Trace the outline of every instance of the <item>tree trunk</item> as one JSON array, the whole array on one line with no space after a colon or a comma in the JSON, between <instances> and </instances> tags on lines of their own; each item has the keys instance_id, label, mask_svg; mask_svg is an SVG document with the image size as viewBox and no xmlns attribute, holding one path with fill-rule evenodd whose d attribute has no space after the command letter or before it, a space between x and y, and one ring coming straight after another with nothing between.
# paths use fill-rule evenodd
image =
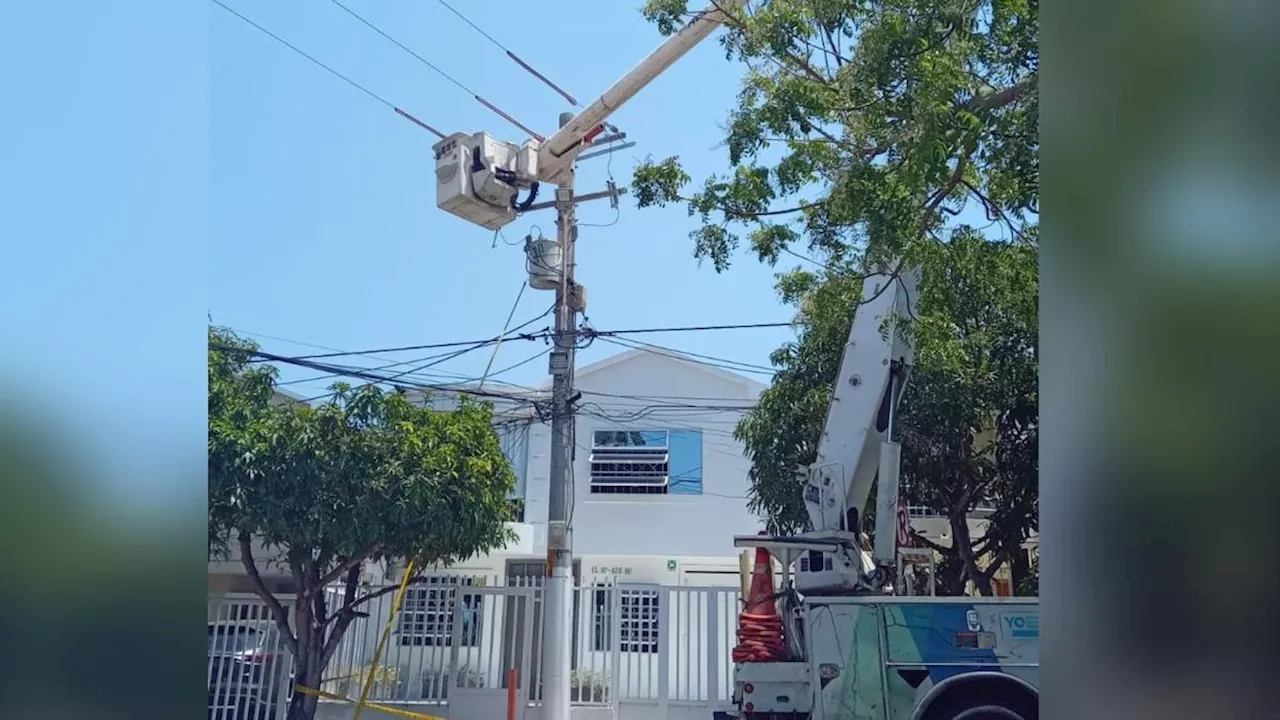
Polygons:
<instances>
[{"instance_id":1,"label":"tree trunk","mask_svg":"<svg viewBox=\"0 0 1280 720\"><path fill-rule=\"evenodd\" d=\"M318 690L321 683L323 669L318 651L310 651L307 656L296 660L294 682L296 687L314 688ZM319 698L314 695L295 691L289 705L287 716L287 720L313 720L317 711Z\"/></svg>"},{"instance_id":2,"label":"tree trunk","mask_svg":"<svg viewBox=\"0 0 1280 720\"><path fill-rule=\"evenodd\" d=\"M963 564L959 559L954 551L949 549L943 556L942 560L937 566L935 587L937 594L944 596L958 596L963 594L964 588L964 579Z\"/></svg>"},{"instance_id":3,"label":"tree trunk","mask_svg":"<svg viewBox=\"0 0 1280 720\"><path fill-rule=\"evenodd\" d=\"M956 549L963 563L964 575L973 582L976 590L982 597L990 597L995 594L989 577L977 567L977 558L973 552L972 541L967 522L966 513L953 511L949 515L949 522L954 540L953 545Z\"/></svg>"},{"instance_id":4,"label":"tree trunk","mask_svg":"<svg viewBox=\"0 0 1280 720\"><path fill-rule=\"evenodd\" d=\"M1010 560L1011 584L1015 594L1019 594L1019 589L1024 586L1030 573L1030 561L1027 550L1018 546L1011 548L1009 554Z\"/></svg>"},{"instance_id":5,"label":"tree trunk","mask_svg":"<svg viewBox=\"0 0 1280 720\"><path fill-rule=\"evenodd\" d=\"M290 567L298 586L296 601L296 618L297 650L295 658L294 692L289 704L287 720L313 720L317 709L318 697L312 694L299 692L298 688L319 690L323 671L322 657L325 633L323 607L312 604L309 591L315 586L310 581L318 577L307 554L291 550Z\"/></svg>"}]
</instances>

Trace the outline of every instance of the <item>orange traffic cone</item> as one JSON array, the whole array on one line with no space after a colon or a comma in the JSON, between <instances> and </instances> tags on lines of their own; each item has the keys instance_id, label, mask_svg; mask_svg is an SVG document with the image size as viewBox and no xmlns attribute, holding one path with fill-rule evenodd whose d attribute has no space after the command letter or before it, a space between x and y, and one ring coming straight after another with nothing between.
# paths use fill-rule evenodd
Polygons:
<instances>
[{"instance_id":1,"label":"orange traffic cone","mask_svg":"<svg viewBox=\"0 0 1280 720\"><path fill-rule=\"evenodd\" d=\"M768 551L763 548L757 548L752 573L748 596L745 602L744 614L764 616L777 614L775 598L771 557Z\"/></svg>"},{"instance_id":2,"label":"orange traffic cone","mask_svg":"<svg viewBox=\"0 0 1280 720\"><path fill-rule=\"evenodd\" d=\"M768 551L762 548L757 549L748 595L744 603L744 611L739 615L738 644L732 651L733 662L766 662L784 659L787 653L783 635L783 623L777 611L771 561Z\"/></svg>"}]
</instances>

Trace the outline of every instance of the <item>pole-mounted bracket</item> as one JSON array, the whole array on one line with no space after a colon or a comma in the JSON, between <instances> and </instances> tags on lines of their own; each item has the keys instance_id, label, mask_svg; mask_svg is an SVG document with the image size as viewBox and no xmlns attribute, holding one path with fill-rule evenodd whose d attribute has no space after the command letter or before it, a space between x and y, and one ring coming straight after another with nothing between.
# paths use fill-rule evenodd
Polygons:
<instances>
[{"instance_id":1,"label":"pole-mounted bracket","mask_svg":"<svg viewBox=\"0 0 1280 720\"><path fill-rule=\"evenodd\" d=\"M607 183L608 193L610 193L609 197L611 209L619 209L619 199L621 193L615 181L611 179Z\"/></svg>"},{"instance_id":2,"label":"pole-mounted bracket","mask_svg":"<svg viewBox=\"0 0 1280 720\"><path fill-rule=\"evenodd\" d=\"M627 187L619 187L610 181L610 189L598 192L579 195L573 197L572 202L576 205L591 201L609 198L613 208L617 208L617 198L627 193ZM555 208L559 199L532 204L523 212Z\"/></svg>"},{"instance_id":3,"label":"pole-mounted bracket","mask_svg":"<svg viewBox=\"0 0 1280 720\"><path fill-rule=\"evenodd\" d=\"M556 349L551 352L549 356L549 374L553 376L559 376L567 374L570 368L567 351L560 349Z\"/></svg>"},{"instance_id":4,"label":"pole-mounted bracket","mask_svg":"<svg viewBox=\"0 0 1280 720\"><path fill-rule=\"evenodd\" d=\"M570 309L576 313L585 313L587 302L587 294L584 286L576 282L570 284L569 291L567 295L566 302Z\"/></svg>"}]
</instances>

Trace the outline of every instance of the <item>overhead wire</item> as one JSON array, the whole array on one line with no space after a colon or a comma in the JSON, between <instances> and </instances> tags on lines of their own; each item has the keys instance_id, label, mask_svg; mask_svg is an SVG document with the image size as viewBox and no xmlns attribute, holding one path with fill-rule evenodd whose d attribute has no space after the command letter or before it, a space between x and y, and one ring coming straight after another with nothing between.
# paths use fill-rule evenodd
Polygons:
<instances>
[{"instance_id":1,"label":"overhead wire","mask_svg":"<svg viewBox=\"0 0 1280 720\"><path fill-rule=\"evenodd\" d=\"M310 360L354 355L370 357L381 354L432 349L454 348L484 342L494 341L497 337L486 339L436 343L353 351L336 351L323 354L316 354L299 356L295 358ZM550 315L555 309L554 303L541 314L511 329L508 334L514 333ZM550 338L550 333L541 331L537 333L519 335L521 339L528 339L532 340Z\"/></svg>"},{"instance_id":2,"label":"overhead wire","mask_svg":"<svg viewBox=\"0 0 1280 720\"><path fill-rule=\"evenodd\" d=\"M362 379L378 384L390 384L404 388L424 391L443 390L482 397L527 401L527 398L517 395L463 388L457 388L410 382L395 382L386 377L370 371L339 366L265 352L214 344L210 347L230 352L241 353L257 359L319 370L337 375Z\"/></svg>"},{"instance_id":3,"label":"overhead wire","mask_svg":"<svg viewBox=\"0 0 1280 720\"><path fill-rule=\"evenodd\" d=\"M628 338L612 338L611 341L617 343L624 343L637 349L651 349L658 352L703 359L716 363L727 365L740 366L748 371L752 371L770 374L776 373L776 368L717 357L669 347Z\"/></svg>"},{"instance_id":4,"label":"overhead wire","mask_svg":"<svg viewBox=\"0 0 1280 720\"><path fill-rule=\"evenodd\" d=\"M355 11L339 0L329 1L404 51L454 85L470 95L479 103L540 142L546 140L542 135L534 131L486 99L454 77L407 46Z\"/></svg>"},{"instance_id":5,"label":"overhead wire","mask_svg":"<svg viewBox=\"0 0 1280 720\"><path fill-rule=\"evenodd\" d=\"M662 356L740 373L747 373L772 376L776 371L763 369L759 366L745 366L734 361L728 361L717 358L705 359L710 357L658 346L643 344L623 339L607 337L601 337L601 341L617 346Z\"/></svg>"},{"instance_id":6,"label":"overhead wire","mask_svg":"<svg viewBox=\"0 0 1280 720\"><path fill-rule=\"evenodd\" d=\"M501 347L502 342L509 330L510 324L520 303L524 293L528 286L528 282L526 281L521 283L516 299L513 304L499 336L484 372L479 382L480 389L483 389L484 382L489 373Z\"/></svg>"},{"instance_id":7,"label":"overhead wire","mask_svg":"<svg viewBox=\"0 0 1280 720\"><path fill-rule=\"evenodd\" d=\"M483 347L489 343L479 343L473 346L462 348L417 366L413 368L380 378L377 382L382 383L391 383L429 367L437 365ZM304 402L309 403L336 394L335 390L308 399Z\"/></svg>"},{"instance_id":8,"label":"overhead wire","mask_svg":"<svg viewBox=\"0 0 1280 720\"><path fill-rule=\"evenodd\" d=\"M673 327L636 328L617 330L593 330L594 334L600 336L612 336L649 333L672 332L715 331L725 330L779 328L794 327L797 323L789 322L774 322L735 324Z\"/></svg>"},{"instance_id":9,"label":"overhead wire","mask_svg":"<svg viewBox=\"0 0 1280 720\"><path fill-rule=\"evenodd\" d=\"M492 44L504 52L507 57L554 91L575 107L582 108L582 104L572 95L562 87L551 80L520 57L511 49L482 28L475 22L458 10L451 4L445 0L435 0L441 5L459 18ZM616 127L608 123L601 123L612 131L618 132Z\"/></svg>"},{"instance_id":10,"label":"overhead wire","mask_svg":"<svg viewBox=\"0 0 1280 720\"><path fill-rule=\"evenodd\" d=\"M381 371L410 365L419 364L438 359L446 360L457 356L458 350L441 353L390 363L372 368L363 368L352 366L345 366L359 370ZM338 376L330 374L279 382L277 386L310 383ZM492 341L481 341L462 349L468 352L488 345ZM297 359L306 359L306 356L293 356Z\"/></svg>"},{"instance_id":11,"label":"overhead wire","mask_svg":"<svg viewBox=\"0 0 1280 720\"><path fill-rule=\"evenodd\" d=\"M624 335L655 333L713 331L793 327L795 323L789 322L734 324L676 327L635 328L615 330L600 330L592 328L587 329L583 332L590 337L614 337ZM336 350L325 353L294 356L296 359L311 360L350 356L372 356L380 354L461 347L487 341L485 339L469 340L388 347L360 350ZM550 331L540 331L533 333L522 333L517 337L527 340L550 339L554 337L554 333ZM554 309L554 305L547 311L516 328L511 329L513 333L551 314Z\"/></svg>"},{"instance_id":12,"label":"overhead wire","mask_svg":"<svg viewBox=\"0 0 1280 720\"><path fill-rule=\"evenodd\" d=\"M273 340L298 346L337 352L345 352L333 347L299 341L288 338L234 328L228 328L239 335L247 335L260 338ZM446 356L451 353L442 353L401 361L393 361L388 364L368 369L381 370L408 365ZM413 375L417 376L426 377L433 382L439 379L466 378L471 376L437 370L430 373L418 372ZM335 376L329 374L274 383L277 387L321 381ZM491 374L491 382L530 391L536 391L536 388L529 387L494 379ZM372 359L383 360L389 360L389 358L377 355L366 355Z\"/></svg>"},{"instance_id":13,"label":"overhead wire","mask_svg":"<svg viewBox=\"0 0 1280 720\"><path fill-rule=\"evenodd\" d=\"M209 0L224 10L286 47L377 101L388 107L401 116L442 139L446 137L444 133L422 121L410 113L296 46L227 5L220 0Z\"/></svg>"},{"instance_id":14,"label":"overhead wire","mask_svg":"<svg viewBox=\"0 0 1280 720\"><path fill-rule=\"evenodd\" d=\"M613 220L607 223L577 223L581 227L587 227L606 228L615 225L619 222L621 214L620 204L614 196L613 208L615 212ZM616 187L616 181L612 173L612 164L614 152L611 148L607 150L608 157L606 165L606 171L609 181L610 188Z\"/></svg>"},{"instance_id":15,"label":"overhead wire","mask_svg":"<svg viewBox=\"0 0 1280 720\"><path fill-rule=\"evenodd\" d=\"M377 372L407 365L416 365L416 367L385 379L389 381L418 374L424 369L435 366L466 353L498 342L499 338L496 336L488 339L455 343L444 343L369 351L337 351L316 355L291 356L291 360L304 361L330 357L349 356L354 355L380 359L379 355L387 352L433 348L460 348L459 350L431 355L425 357L395 362L372 368L362 368L347 366L334 366L343 370L312 377L277 383L277 386L312 382L349 375L350 371ZM539 315L529 319L507 332L508 336L550 315L554 309L554 304ZM539 336L549 337L549 330L532 335L520 335L521 338L535 339ZM306 345L282 338L276 338L282 341Z\"/></svg>"}]
</instances>

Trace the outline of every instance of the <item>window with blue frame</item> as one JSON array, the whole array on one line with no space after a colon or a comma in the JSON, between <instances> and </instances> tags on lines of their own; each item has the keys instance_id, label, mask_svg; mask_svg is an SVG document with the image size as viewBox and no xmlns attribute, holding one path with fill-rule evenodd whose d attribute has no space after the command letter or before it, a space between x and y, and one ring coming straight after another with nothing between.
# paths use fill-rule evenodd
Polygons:
<instances>
[{"instance_id":1,"label":"window with blue frame","mask_svg":"<svg viewBox=\"0 0 1280 720\"><path fill-rule=\"evenodd\" d=\"M591 465L590 491L594 494L669 494L696 495L702 493L702 451L701 432L694 430L598 430L593 433L590 461Z\"/></svg>"}]
</instances>

